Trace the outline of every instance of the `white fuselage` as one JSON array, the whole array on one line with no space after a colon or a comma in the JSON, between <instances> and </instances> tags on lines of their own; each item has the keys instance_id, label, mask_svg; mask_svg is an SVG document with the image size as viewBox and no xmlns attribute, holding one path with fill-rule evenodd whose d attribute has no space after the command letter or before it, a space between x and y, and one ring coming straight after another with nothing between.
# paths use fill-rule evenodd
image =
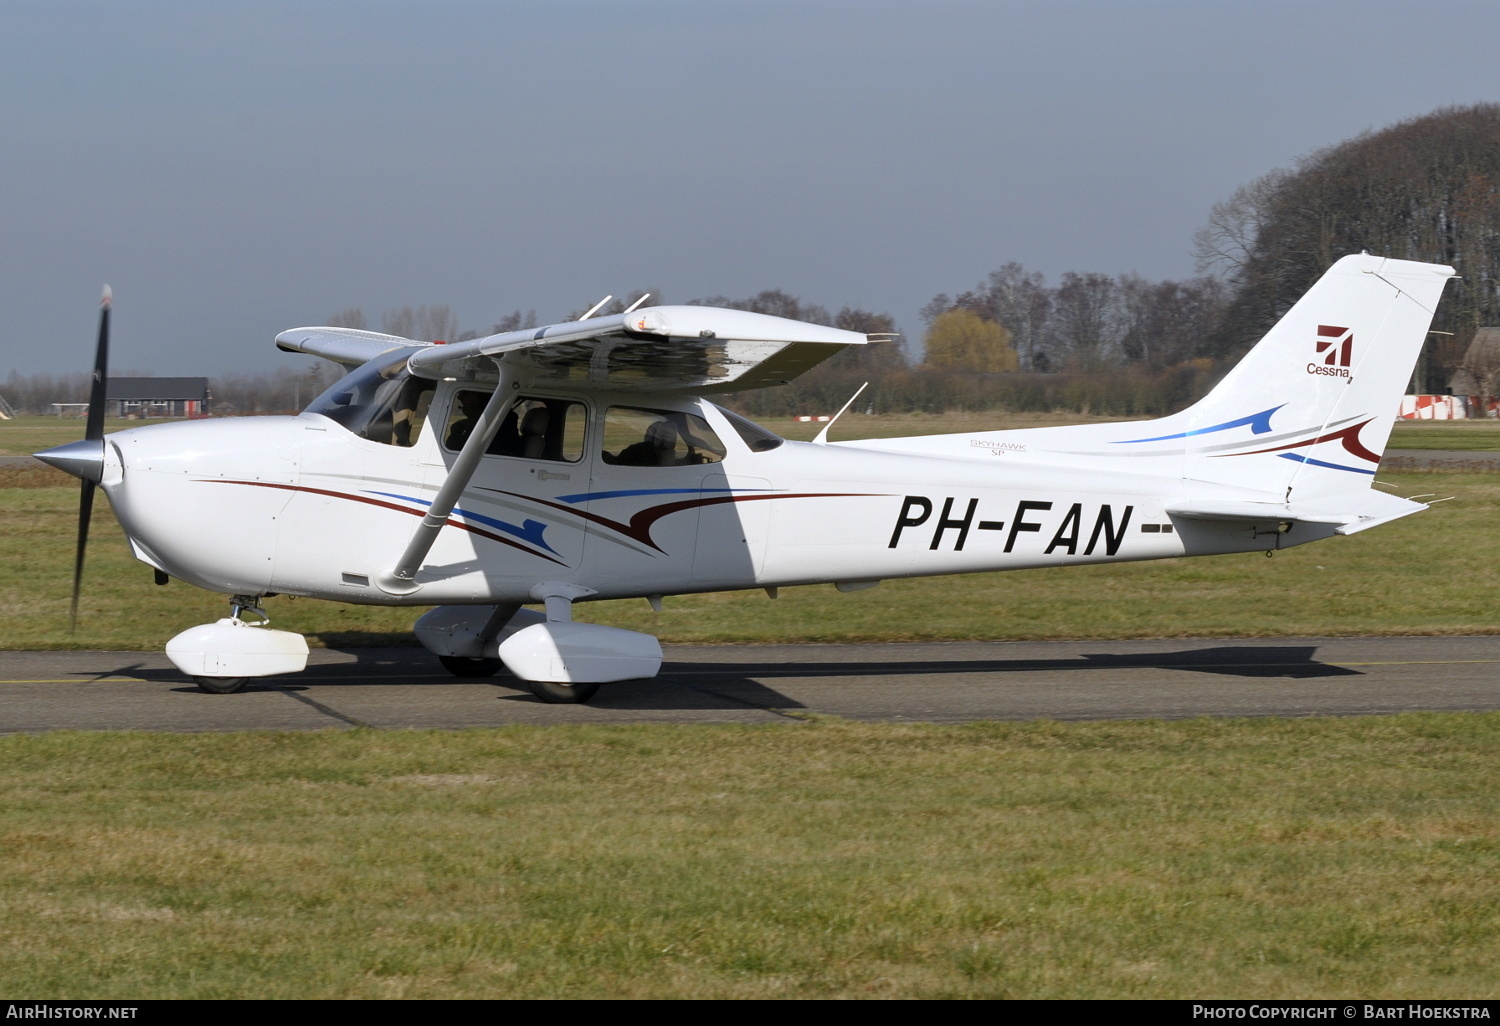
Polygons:
<instances>
[{"instance_id":1,"label":"white fuselage","mask_svg":"<svg viewBox=\"0 0 1500 1026\"><path fill-rule=\"evenodd\" d=\"M1184 486L1174 476L1030 462L1024 447L1006 446L1006 432L988 432L941 455L891 452L888 443L784 444L753 452L715 406L692 399L657 399L649 405L697 413L719 434L725 454L721 462L674 466L624 466L602 460L604 410L612 403L642 405L641 396L555 392L588 410L582 452L573 462L486 455L416 577L421 588L409 595L388 594L375 581L399 556L457 454L441 439L457 384L440 385L415 443L407 447L367 440L319 414L198 421L128 430L111 435L104 485L139 558L192 584L228 594L282 593L364 604L445 605L527 602L538 582L585 582L599 599L943 574L1270 549L1329 535L1299 524L1291 536L1261 527L1176 519L1163 512Z\"/></svg>"}]
</instances>

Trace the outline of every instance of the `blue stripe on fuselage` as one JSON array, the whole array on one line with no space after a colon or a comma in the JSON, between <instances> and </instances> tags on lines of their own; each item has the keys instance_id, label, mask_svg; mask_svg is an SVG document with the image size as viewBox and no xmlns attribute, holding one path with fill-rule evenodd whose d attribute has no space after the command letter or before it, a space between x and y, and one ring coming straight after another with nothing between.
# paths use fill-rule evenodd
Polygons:
<instances>
[{"instance_id":1,"label":"blue stripe on fuselage","mask_svg":"<svg viewBox=\"0 0 1500 1026\"><path fill-rule=\"evenodd\" d=\"M1111 444L1131 444L1179 439L1233 429L1242 426L1250 426L1253 434L1267 433L1271 430L1270 417L1286 404L1282 405L1232 421L1213 426L1158 437L1117 441Z\"/></svg>"},{"instance_id":2,"label":"blue stripe on fuselage","mask_svg":"<svg viewBox=\"0 0 1500 1026\"><path fill-rule=\"evenodd\" d=\"M547 523L526 518L520 526L460 508L455 506L454 512L468 520L483 524L504 532L552 553L558 554L543 537ZM431 506L430 500L392 493L373 491L369 493L416 503L423 506Z\"/></svg>"}]
</instances>

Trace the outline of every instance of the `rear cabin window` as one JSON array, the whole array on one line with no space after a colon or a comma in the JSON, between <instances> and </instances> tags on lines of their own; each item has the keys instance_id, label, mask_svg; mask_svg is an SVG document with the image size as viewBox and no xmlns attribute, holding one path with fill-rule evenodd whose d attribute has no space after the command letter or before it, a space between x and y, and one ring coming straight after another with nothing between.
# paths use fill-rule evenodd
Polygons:
<instances>
[{"instance_id":1,"label":"rear cabin window","mask_svg":"<svg viewBox=\"0 0 1500 1026\"><path fill-rule=\"evenodd\" d=\"M783 443L783 439L745 417L715 404L715 409L726 419L749 448L755 452L764 452L777 448Z\"/></svg>"},{"instance_id":2,"label":"rear cabin window","mask_svg":"<svg viewBox=\"0 0 1500 1026\"><path fill-rule=\"evenodd\" d=\"M559 462L577 462L583 457L587 420L586 408L582 403L565 399L520 397L505 414L496 435L487 449L487 454ZM444 435L444 446L454 452L462 449L491 396L489 392L467 390L456 393L450 408Z\"/></svg>"},{"instance_id":3,"label":"rear cabin window","mask_svg":"<svg viewBox=\"0 0 1500 1026\"><path fill-rule=\"evenodd\" d=\"M670 467L710 464L722 461L726 450L715 432L703 418L687 412L616 406L608 409L605 418L601 458L605 464L627 466Z\"/></svg>"}]
</instances>

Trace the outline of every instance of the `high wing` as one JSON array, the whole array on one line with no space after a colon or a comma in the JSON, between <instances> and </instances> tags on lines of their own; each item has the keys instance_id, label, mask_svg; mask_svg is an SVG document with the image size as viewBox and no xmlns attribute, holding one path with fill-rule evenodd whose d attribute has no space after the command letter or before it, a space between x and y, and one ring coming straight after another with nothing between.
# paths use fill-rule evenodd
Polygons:
<instances>
[{"instance_id":1,"label":"high wing","mask_svg":"<svg viewBox=\"0 0 1500 1026\"><path fill-rule=\"evenodd\" d=\"M526 365L536 382L570 383L614 390L705 393L743 390L784 384L848 346L866 344L864 334L744 311L697 306L667 306L519 331L428 349L414 355L409 365L414 373L429 377L451 377L462 361L488 357Z\"/></svg>"},{"instance_id":2,"label":"high wing","mask_svg":"<svg viewBox=\"0 0 1500 1026\"><path fill-rule=\"evenodd\" d=\"M480 368L496 357L527 364L534 382L577 383L616 390L715 392L736 391L785 384L848 346L867 344L868 338L859 333L741 310L691 306L663 306L622 314L563 323L440 345L347 328L309 327L288 330L277 336L277 348L320 356L353 367L400 346L419 347L408 364L413 373L432 378L455 376L467 361L479 361Z\"/></svg>"},{"instance_id":3,"label":"high wing","mask_svg":"<svg viewBox=\"0 0 1500 1026\"><path fill-rule=\"evenodd\" d=\"M277 347L283 351L304 353L321 357L353 369L384 353L401 346L423 347L431 344L400 337L350 328L324 326L291 329L280 333L276 339Z\"/></svg>"}]
</instances>

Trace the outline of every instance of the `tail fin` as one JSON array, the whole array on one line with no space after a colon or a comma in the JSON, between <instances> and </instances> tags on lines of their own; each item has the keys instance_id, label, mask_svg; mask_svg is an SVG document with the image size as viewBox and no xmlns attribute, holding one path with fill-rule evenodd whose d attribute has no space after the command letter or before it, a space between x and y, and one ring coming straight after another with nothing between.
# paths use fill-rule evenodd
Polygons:
<instances>
[{"instance_id":1,"label":"tail fin","mask_svg":"<svg viewBox=\"0 0 1500 1026\"><path fill-rule=\"evenodd\" d=\"M1454 272L1451 267L1364 255L1344 257L1329 269L1206 398L1179 414L1150 424L1153 437L1119 440L1115 445L1141 453L1177 445L1185 460L1185 478L1245 486L1276 493L1282 501L1304 500L1366 488L1375 473L1444 286Z\"/></svg>"}]
</instances>

